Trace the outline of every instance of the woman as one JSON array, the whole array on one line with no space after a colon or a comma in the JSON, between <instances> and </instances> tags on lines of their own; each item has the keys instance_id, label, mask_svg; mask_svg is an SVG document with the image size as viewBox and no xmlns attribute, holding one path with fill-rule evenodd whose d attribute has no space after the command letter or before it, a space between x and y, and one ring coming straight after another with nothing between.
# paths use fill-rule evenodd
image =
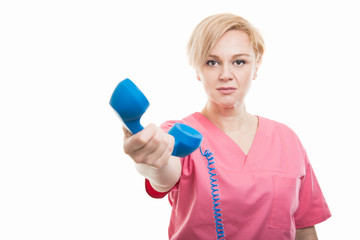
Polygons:
<instances>
[{"instance_id":1,"label":"woman","mask_svg":"<svg viewBox=\"0 0 360 240\"><path fill-rule=\"evenodd\" d=\"M160 198L168 195L172 208L169 230L169 239L276 239L317 239L314 225L328 219L331 215L304 149L296 134L286 125L246 112L245 98L252 81L256 79L264 51L263 39L257 30L246 20L238 16L230 14L217 14L204 19L195 29L188 44L188 54L191 65L195 68L198 80L202 82L207 96L207 103L201 112L195 113L179 121L168 121L159 128L153 125L147 126L144 130L133 136L125 129L124 150L135 161L137 170L146 178L146 189L149 195L155 198ZM181 122L193 127L202 133L204 138L200 148L188 156L180 159L171 155L175 140L165 132L176 122Z\"/></svg>"}]
</instances>

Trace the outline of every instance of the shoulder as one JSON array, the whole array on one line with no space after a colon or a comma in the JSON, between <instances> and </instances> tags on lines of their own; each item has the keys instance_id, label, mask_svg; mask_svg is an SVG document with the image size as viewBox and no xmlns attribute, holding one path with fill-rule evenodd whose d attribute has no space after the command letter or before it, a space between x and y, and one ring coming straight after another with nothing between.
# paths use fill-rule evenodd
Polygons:
<instances>
[{"instance_id":1,"label":"shoulder","mask_svg":"<svg viewBox=\"0 0 360 240\"><path fill-rule=\"evenodd\" d=\"M302 144L296 132L290 127L286 124L282 122L277 121L263 117L259 117L260 121L263 125L262 127L264 132L269 136L278 136L282 139L283 145L287 145L287 146L291 145L296 147L302 151L304 151L303 145Z\"/></svg>"},{"instance_id":2,"label":"shoulder","mask_svg":"<svg viewBox=\"0 0 360 240\"><path fill-rule=\"evenodd\" d=\"M290 127L286 124L282 122L277 121L260 116L259 117L260 121L263 126L267 131L271 131L288 136L288 137L292 136L297 138L298 137L295 131Z\"/></svg>"},{"instance_id":3,"label":"shoulder","mask_svg":"<svg viewBox=\"0 0 360 240\"><path fill-rule=\"evenodd\" d=\"M308 164L308 160L307 156L306 151L298 136L293 129L284 123L264 118L263 119L263 130L267 136L266 135L267 146L272 146L268 148L272 150L276 149L280 150L282 158L286 163L287 171L295 174L295 176L300 177L304 175Z\"/></svg>"}]
</instances>

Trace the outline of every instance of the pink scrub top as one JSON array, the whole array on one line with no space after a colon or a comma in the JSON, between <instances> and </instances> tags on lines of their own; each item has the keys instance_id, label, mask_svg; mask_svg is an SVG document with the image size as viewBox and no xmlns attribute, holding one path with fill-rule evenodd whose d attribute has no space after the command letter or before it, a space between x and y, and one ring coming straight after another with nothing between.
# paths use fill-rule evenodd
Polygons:
<instances>
[{"instance_id":1,"label":"pink scrub top","mask_svg":"<svg viewBox=\"0 0 360 240\"><path fill-rule=\"evenodd\" d=\"M258 129L247 156L236 143L203 115L199 113L195 113L179 121L169 121L163 124L162 128L166 131L176 122L182 122L200 131L204 137L201 147L185 158L181 158L182 172L179 182L167 193L160 193L153 189L147 179L145 182L146 190L149 195L155 198L162 198L168 194L169 201L172 207L171 217L168 231L170 240L213 239L272 240L295 239L296 229L312 226L325 220L331 216L330 212L305 151L297 135L286 125L258 116Z\"/></svg>"}]
</instances>

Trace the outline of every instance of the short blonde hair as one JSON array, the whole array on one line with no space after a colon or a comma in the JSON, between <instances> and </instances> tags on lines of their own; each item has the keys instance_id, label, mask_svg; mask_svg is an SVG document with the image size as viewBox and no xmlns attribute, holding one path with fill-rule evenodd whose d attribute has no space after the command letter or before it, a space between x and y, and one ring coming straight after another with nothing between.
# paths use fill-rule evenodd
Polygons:
<instances>
[{"instance_id":1,"label":"short blonde hair","mask_svg":"<svg viewBox=\"0 0 360 240\"><path fill-rule=\"evenodd\" d=\"M187 47L187 51L189 62L191 66L198 70L204 66L206 59L217 42L222 36L225 32L232 30L239 30L244 32L248 34L250 40L253 46L257 63L260 63L265 49L264 41L259 31L255 28L245 19L239 16L233 14L227 13L217 14L208 17L203 20L197 25L192 34L188 43Z\"/></svg>"}]
</instances>

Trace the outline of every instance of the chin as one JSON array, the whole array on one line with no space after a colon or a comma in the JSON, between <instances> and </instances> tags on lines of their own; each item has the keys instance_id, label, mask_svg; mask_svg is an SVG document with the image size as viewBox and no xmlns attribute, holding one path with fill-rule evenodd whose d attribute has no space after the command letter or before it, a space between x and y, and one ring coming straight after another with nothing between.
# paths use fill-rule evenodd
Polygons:
<instances>
[{"instance_id":1,"label":"chin","mask_svg":"<svg viewBox=\"0 0 360 240\"><path fill-rule=\"evenodd\" d=\"M244 103L241 99L232 97L229 97L225 98L221 98L219 99L213 98L212 101L210 100L212 102L217 105L223 108L228 109L234 109L240 106L244 105Z\"/></svg>"},{"instance_id":2,"label":"chin","mask_svg":"<svg viewBox=\"0 0 360 240\"><path fill-rule=\"evenodd\" d=\"M234 103L220 103L219 105L224 108L230 109L235 108L237 108L235 107L240 104L236 103L238 104Z\"/></svg>"}]
</instances>

